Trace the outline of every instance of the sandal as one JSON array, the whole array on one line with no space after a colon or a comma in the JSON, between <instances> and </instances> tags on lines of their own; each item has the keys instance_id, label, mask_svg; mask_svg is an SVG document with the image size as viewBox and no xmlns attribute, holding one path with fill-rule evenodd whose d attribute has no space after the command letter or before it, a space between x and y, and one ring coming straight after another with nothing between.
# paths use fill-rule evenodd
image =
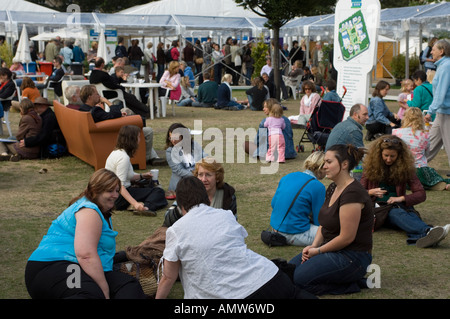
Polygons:
<instances>
[{"instance_id":1,"label":"sandal","mask_svg":"<svg viewBox=\"0 0 450 319\"><path fill-rule=\"evenodd\" d=\"M167 191L165 197L166 199L171 200L176 199L176 193L173 191Z\"/></svg>"}]
</instances>

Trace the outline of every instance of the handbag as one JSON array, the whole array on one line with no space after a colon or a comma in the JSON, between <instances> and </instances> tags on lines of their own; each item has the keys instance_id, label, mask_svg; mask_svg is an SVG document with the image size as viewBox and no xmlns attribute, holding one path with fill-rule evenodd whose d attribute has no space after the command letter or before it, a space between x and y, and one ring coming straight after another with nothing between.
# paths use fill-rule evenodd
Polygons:
<instances>
[{"instance_id":1,"label":"handbag","mask_svg":"<svg viewBox=\"0 0 450 319\"><path fill-rule=\"evenodd\" d=\"M394 206L395 208L395 204L388 204L385 202L377 202L376 204L380 205L378 207L374 207L373 211L374 213L374 225L373 230L375 231L382 227L386 220L389 212Z\"/></svg>"},{"instance_id":2,"label":"handbag","mask_svg":"<svg viewBox=\"0 0 450 319\"><path fill-rule=\"evenodd\" d=\"M203 57L199 57L195 59L195 64L203 64L204 62L204 61Z\"/></svg>"},{"instance_id":3,"label":"handbag","mask_svg":"<svg viewBox=\"0 0 450 319\"><path fill-rule=\"evenodd\" d=\"M269 226L269 228L267 229L262 231L261 234L261 239L264 243L270 247L273 246L283 246L287 245L287 241L285 236L281 234L277 231L271 231ZM311 178L302 186L295 196L283 218L281 222L279 227L282 225L288 213L289 212L298 196L306 185L315 178Z\"/></svg>"},{"instance_id":4,"label":"handbag","mask_svg":"<svg viewBox=\"0 0 450 319\"><path fill-rule=\"evenodd\" d=\"M158 277L161 272L157 270L162 266L152 260L152 262L148 264L146 263L140 263L132 261L128 261L120 263L120 271L136 278L139 282L142 288L145 295L150 298L155 296L157 291L159 279Z\"/></svg>"}]
</instances>

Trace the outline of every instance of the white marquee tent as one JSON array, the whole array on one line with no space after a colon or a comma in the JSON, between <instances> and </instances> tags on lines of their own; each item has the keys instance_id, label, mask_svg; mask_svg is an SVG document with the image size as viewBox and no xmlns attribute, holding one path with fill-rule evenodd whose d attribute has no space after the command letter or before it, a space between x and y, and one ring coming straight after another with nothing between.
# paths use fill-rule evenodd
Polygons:
<instances>
[{"instance_id":1,"label":"white marquee tent","mask_svg":"<svg viewBox=\"0 0 450 319\"><path fill-rule=\"evenodd\" d=\"M246 10L242 7L238 6L233 0L192 0L188 1L184 0L161 0L150 2L151 3L135 6L121 11L118 13L127 14L134 14L157 15L163 14L184 15L198 16L221 17L243 17L254 18L261 17L250 10Z\"/></svg>"}]
</instances>

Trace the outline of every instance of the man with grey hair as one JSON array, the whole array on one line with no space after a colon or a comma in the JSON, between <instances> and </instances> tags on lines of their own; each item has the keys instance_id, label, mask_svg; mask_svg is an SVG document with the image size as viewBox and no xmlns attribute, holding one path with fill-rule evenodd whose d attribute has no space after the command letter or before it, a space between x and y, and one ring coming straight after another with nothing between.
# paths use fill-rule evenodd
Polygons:
<instances>
[{"instance_id":1,"label":"man with grey hair","mask_svg":"<svg viewBox=\"0 0 450 319\"><path fill-rule=\"evenodd\" d=\"M68 104L65 106L76 110L79 110L80 106L83 104L80 97L80 87L75 85L71 85L71 86L66 87L64 91L64 95L68 101Z\"/></svg>"},{"instance_id":2,"label":"man with grey hair","mask_svg":"<svg viewBox=\"0 0 450 319\"><path fill-rule=\"evenodd\" d=\"M358 103L352 106L348 117L346 120L339 123L333 128L328 138L325 149L326 150L333 145L340 144L351 144L359 148L364 147L363 134L363 127L368 119L368 110L366 106Z\"/></svg>"}]
</instances>

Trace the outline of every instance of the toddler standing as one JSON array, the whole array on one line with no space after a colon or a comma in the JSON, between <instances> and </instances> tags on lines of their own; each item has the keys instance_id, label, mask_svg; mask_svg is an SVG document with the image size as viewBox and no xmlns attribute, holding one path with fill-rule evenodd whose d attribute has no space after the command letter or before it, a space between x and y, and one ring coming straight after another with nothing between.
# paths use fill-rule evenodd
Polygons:
<instances>
[{"instance_id":1,"label":"toddler standing","mask_svg":"<svg viewBox=\"0 0 450 319\"><path fill-rule=\"evenodd\" d=\"M283 112L282 106L276 103L272 107L268 117L263 126L268 128L269 143L269 147L266 156L266 161L271 162L275 159L274 155L276 150L278 151L278 162L283 163L285 162L285 142L284 137L282 131L286 125L284 119L282 118Z\"/></svg>"},{"instance_id":2,"label":"toddler standing","mask_svg":"<svg viewBox=\"0 0 450 319\"><path fill-rule=\"evenodd\" d=\"M414 85L413 81L409 79L406 79L401 82L401 92L398 97L399 106L400 106L399 110L397 114L400 119L403 119L404 114L406 110L408 107L407 102L408 100L412 100L412 96Z\"/></svg>"}]
</instances>

